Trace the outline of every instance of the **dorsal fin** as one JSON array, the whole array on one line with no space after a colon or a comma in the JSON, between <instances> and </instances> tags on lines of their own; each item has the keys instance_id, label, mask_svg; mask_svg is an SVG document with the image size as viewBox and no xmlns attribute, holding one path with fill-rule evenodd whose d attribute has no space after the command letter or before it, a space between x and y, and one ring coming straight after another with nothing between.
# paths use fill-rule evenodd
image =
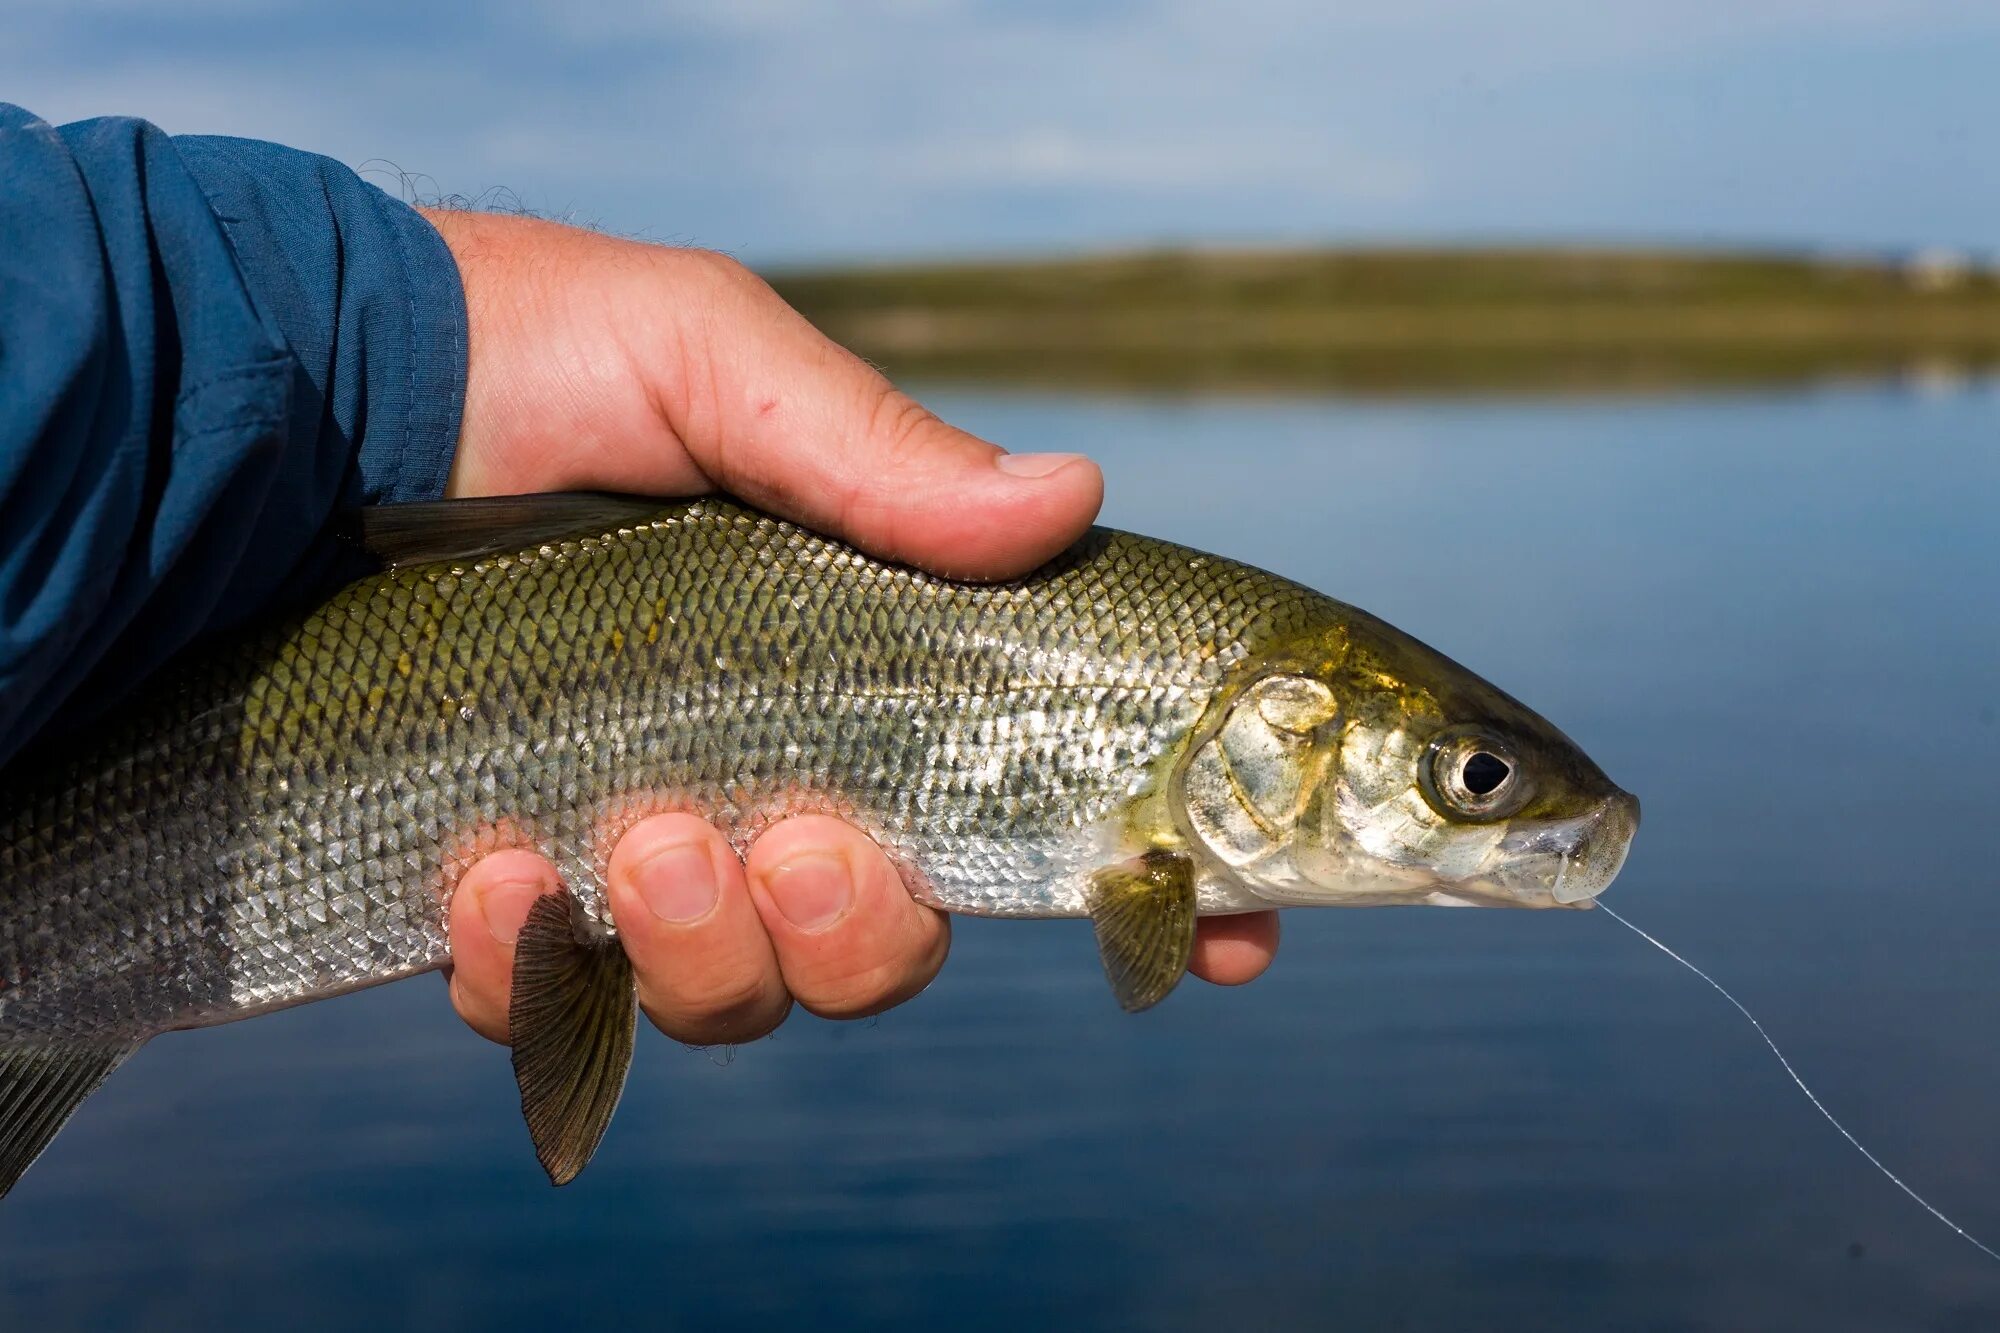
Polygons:
<instances>
[{"instance_id":1,"label":"dorsal fin","mask_svg":"<svg viewBox=\"0 0 2000 1333\"><path fill-rule=\"evenodd\" d=\"M672 503L662 499L594 492L553 492L547 493L372 506L349 511L336 526L336 532L392 567L450 561L469 561L526 549L561 539L608 533L649 521Z\"/></svg>"}]
</instances>

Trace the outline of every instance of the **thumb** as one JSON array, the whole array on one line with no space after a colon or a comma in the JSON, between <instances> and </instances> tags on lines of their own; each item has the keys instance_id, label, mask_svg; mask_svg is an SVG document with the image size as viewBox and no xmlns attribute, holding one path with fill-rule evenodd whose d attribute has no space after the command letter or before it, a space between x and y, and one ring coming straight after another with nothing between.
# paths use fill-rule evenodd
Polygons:
<instances>
[{"instance_id":1,"label":"thumb","mask_svg":"<svg viewBox=\"0 0 2000 1333\"><path fill-rule=\"evenodd\" d=\"M945 423L897 389L874 368L822 335L749 270L721 256L681 251L697 272L678 286L670 332L674 354L655 360L633 347L642 376L650 363L676 367L658 401L668 425L710 482L759 506L850 542L872 554L958 577L992 579L1022 574L1065 548L1085 531L1102 503L1102 474L1091 460L1072 454L1013 454Z\"/></svg>"}]
</instances>

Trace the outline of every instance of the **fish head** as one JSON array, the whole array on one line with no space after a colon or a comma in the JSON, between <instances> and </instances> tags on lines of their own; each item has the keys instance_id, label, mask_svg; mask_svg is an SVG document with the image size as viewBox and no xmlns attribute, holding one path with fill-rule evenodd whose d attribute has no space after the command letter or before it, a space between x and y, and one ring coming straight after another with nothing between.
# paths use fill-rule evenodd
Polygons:
<instances>
[{"instance_id":1,"label":"fish head","mask_svg":"<svg viewBox=\"0 0 2000 1333\"><path fill-rule=\"evenodd\" d=\"M1233 880L1273 905L1367 905L1393 903L1536 907L1588 907L1619 873L1639 824L1639 801L1615 785L1570 739L1541 717L1452 660L1366 614L1342 607L1334 625L1303 640L1247 660L1197 733L1176 781L1185 827Z\"/></svg>"}]
</instances>

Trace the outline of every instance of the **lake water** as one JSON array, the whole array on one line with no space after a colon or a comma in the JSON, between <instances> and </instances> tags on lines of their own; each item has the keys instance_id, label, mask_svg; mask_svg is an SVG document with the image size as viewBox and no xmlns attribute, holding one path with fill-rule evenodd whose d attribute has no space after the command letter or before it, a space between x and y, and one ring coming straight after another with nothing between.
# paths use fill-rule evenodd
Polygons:
<instances>
[{"instance_id":1,"label":"lake water","mask_svg":"<svg viewBox=\"0 0 2000 1333\"><path fill-rule=\"evenodd\" d=\"M0 1211L0 1326L381 1327L1129 1326L1150 1328L1983 1330L2000 1328L2000 1269L1893 1191L1817 1118L1733 1010L1602 913L1295 911L1275 970L1239 992L1188 983L1157 1011L1128 1019L1108 999L1085 923L959 922L952 962L927 994L877 1021L839 1026L803 1017L730 1058L643 1040L623 1109L592 1169L566 1191L549 1190L527 1149L505 1055L461 1029L433 978L150 1045L92 1101ZM1454 403L931 394L946 415L1019 449L1087 449L1108 466L1107 521L1253 560L1367 607L1470 665L1558 722L1645 804L1645 827L1609 902L1730 984L1860 1137L1975 1234L2000 1241L2000 871L2000 391L1976 385L1945 394L1853 387L1771 397Z\"/></svg>"}]
</instances>

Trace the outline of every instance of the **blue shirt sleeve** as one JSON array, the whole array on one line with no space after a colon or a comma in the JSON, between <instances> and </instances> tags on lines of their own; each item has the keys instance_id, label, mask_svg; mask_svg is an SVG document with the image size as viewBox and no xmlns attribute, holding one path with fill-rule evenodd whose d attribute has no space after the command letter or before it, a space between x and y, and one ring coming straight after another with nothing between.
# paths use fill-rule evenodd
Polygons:
<instances>
[{"instance_id":1,"label":"blue shirt sleeve","mask_svg":"<svg viewBox=\"0 0 2000 1333\"><path fill-rule=\"evenodd\" d=\"M435 230L417 213L326 158L248 140L168 137L144 121L105 118L57 128L0 103L0 764L33 736L95 715L188 642L322 587L340 558L326 535L331 514L345 506L440 497L456 443L465 382L466 321L457 266Z\"/></svg>"}]
</instances>

